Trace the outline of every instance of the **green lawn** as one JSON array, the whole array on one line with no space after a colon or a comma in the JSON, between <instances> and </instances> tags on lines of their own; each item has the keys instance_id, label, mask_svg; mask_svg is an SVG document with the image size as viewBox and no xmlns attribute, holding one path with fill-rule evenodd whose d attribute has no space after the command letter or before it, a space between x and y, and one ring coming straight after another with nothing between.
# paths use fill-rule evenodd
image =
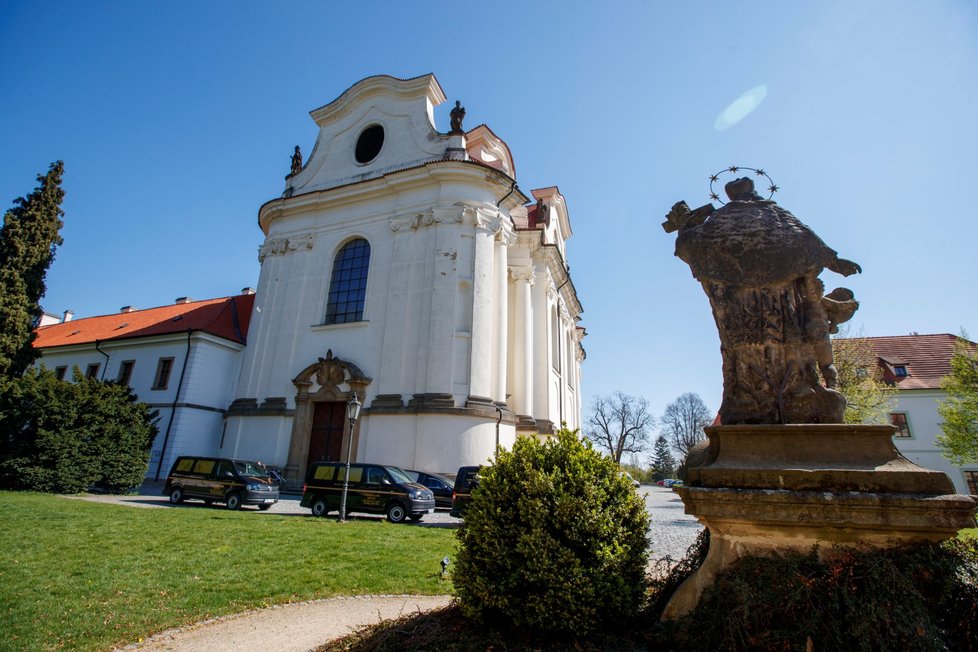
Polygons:
<instances>
[{"instance_id":1,"label":"green lawn","mask_svg":"<svg viewBox=\"0 0 978 652\"><path fill-rule=\"evenodd\" d=\"M146 509L95 503L41 494L0 492L0 649L100 649L131 642L165 629L211 617L269 605L341 595L394 593L427 594L449 593L451 584L440 579L440 559L447 554L454 556L454 530L393 525L381 520L340 523L332 519L226 511L218 508Z\"/></svg>"}]
</instances>

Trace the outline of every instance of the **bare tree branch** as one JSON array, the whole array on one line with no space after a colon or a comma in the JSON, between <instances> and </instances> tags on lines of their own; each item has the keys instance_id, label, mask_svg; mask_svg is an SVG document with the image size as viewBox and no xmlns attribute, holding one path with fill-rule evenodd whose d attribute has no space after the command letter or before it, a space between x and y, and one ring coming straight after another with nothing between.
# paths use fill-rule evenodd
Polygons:
<instances>
[{"instance_id":1,"label":"bare tree branch","mask_svg":"<svg viewBox=\"0 0 978 652\"><path fill-rule=\"evenodd\" d=\"M656 420L649 409L647 400L642 397L636 397L617 391L609 396L594 396L584 428L584 434L599 447L609 452L616 462L620 462L624 453L637 453L647 450L650 432Z\"/></svg>"},{"instance_id":2,"label":"bare tree branch","mask_svg":"<svg viewBox=\"0 0 978 652\"><path fill-rule=\"evenodd\" d=\"M704 428L712 423L713 417L707 407L698 394L687 391L666 407L661 420L663 433L682 458L685 458L691 448L697 443L705 438Z\"/></svg>"}]
</instances>

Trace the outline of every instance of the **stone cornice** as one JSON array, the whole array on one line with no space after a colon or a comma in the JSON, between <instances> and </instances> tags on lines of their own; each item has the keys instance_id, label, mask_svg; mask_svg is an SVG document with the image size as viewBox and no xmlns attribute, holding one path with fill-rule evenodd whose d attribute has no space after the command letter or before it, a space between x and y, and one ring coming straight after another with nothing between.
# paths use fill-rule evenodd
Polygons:
<instances>
[{"instance_id":1,"label":"stone cornice","mask_svg":"<svg viewBox=\"0 0 978 652\"><path fill-rule=\"evenodd\" d=\"M258 217L259 225L267 235L271 224L276 219L315 210L339 207L376 198L388 197L393 192L404 192L438 183L466 183L489 188L493 194L506 200L501 208L509 210L526 202L528 198L517 189L512 192L513 180L503 173L480 164L468 161L437 160L428 162L412 167L394 171L365 180L301 194L273 199L260 207Z\"/></svg>"}]
</instances>

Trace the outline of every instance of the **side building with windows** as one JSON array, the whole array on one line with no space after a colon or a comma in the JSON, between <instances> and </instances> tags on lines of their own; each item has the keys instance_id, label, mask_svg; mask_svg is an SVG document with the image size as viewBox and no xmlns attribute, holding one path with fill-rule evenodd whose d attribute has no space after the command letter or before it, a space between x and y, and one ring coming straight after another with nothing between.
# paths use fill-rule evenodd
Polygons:
<instances>
[{"instance_id":1,"label":"side building with windows","mask_svg":"<svg viewBox=\"0 0 978 652\"><path fill-rule=\"evenodd\" d=\"M891 424L898 428L893 440L901 453L912 461L925 467L941 471L949 476L958 492L978 495L978 464L957 467L942 456L935 439L941 434L941 418L937 409L947 395L941 388L941 380L950 373L950 361L959 342L966 341L971 347L976 345L952 334L913 335L857 338L870 346L877 358L883 381L896 387L897 391L889 416Z\"/></svg>"},{"instance_id":2,"label":"side building with windows","mask_svg":"<svg viewBox=\"0 0 978 652\"><path fill-rule=\"evenodd\" d=\"M213 455L220 449L225 415L245 344L254 300L254 293L249 287L242 295L202 301L180 298L172 305L140 310L127 307L115 314L63 321L38 327L35 344L42 354L38 364L54 371L60 379L71 380L74 366L85 376L128 385L144 401L159 413L157 424L160 432L153 445L147 477L157 480L165 476L177 455Z\"/></svg>"}]
</instances>

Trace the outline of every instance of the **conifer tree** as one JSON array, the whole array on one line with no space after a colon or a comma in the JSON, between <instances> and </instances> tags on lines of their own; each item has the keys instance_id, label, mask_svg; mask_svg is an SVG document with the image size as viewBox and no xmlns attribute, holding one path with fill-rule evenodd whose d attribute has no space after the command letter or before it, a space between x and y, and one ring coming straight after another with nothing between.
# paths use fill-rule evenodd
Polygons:
<instances>
[{"instance_id":1,"label":"conifer tree","mask_svg":"<svg viewBox=\"0 0 978 652\"><path fill-rule=\"evenodd\" d=\"M676 470L676 462L667 439L664 435L661 435L655 440L651 461L653 480L657 481L673 477Z\"/></svg>"},{"instance_id":2,"label":"conifer tree","mask_svg":"<svg viewBox=\"0 0 978 652\"><path fill-rule=\"evenodd\" d=\"M61 186L63 171L63 161L55 161L46 175L37 177L39 185L33 192L14 201L14 207L6 212L0 232L0 380L18 377L32 364L38 355L32 345L34 337L33 331L42 313L40 301L46 290L45 279L46 273L62 240L59 234L63 212L60 206L64 196Z\"/></svg>"}]
</instances>

